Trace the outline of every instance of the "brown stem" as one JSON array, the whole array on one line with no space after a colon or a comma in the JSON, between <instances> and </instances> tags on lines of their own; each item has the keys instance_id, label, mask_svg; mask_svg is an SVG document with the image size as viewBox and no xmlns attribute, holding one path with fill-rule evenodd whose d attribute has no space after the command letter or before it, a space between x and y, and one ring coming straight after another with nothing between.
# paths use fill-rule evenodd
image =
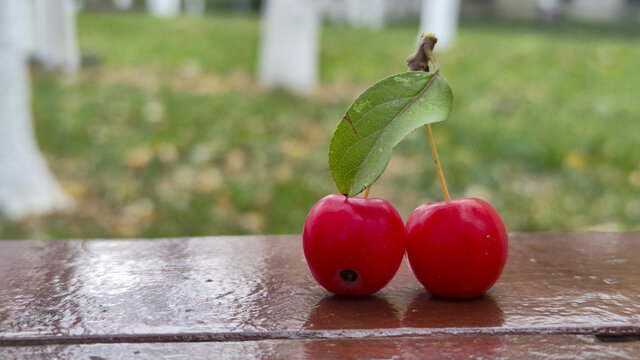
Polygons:
<instances>
[{"instance_id":1,"label":"brown stem","mask_svg":"<svg viewBox=\"0 0 640 360\"><path fill-rule=\"evenodd\" d=\"M423 34L419 45L415 53L407 59L408 71L420 71L429 72L429 62L431 62L433 66L433 76L439 75L439 64L433 53L433 50L438 39L432 34ZM435 163L438 176L442 187L445 200L448 201L451 199L447 188L446 183L437 153L435 143L430 124L427 124L426 127L431 148Z\"/></svg>"},{"instance_id":2,"label":"brown stem","mask_svg":"<svg viewBox=\"0 0 640 360\"><path fill-rule=\"evenodd\" d=\"M370 186L366 188L365 193L363 197L366 198L368 198L371 186Z\"/></svg>"},{"instance_id":3,"label":"brown stem","mask_svg":"<svg viewBox=\"0 0 640 360\"><path fill-rule=\"evenodd\" d=\"M415 53L407 59L408 71L418 71L429 72L429 62L431 62L434 68L434 74L439 73L439 65L433 53L433 50L437 42L437 38L432 34L423 34L420 43L417 48Z\"/></svg>"}]
</instances>

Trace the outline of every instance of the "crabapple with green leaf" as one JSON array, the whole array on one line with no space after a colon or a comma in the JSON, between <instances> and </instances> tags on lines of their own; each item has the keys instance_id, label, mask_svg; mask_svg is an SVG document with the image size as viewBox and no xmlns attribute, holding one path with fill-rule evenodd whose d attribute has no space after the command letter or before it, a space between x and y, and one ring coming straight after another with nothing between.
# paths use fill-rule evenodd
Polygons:
<instances>
[{"instance_id":1,"label":"crabapple with green leaf","mask_svg":"<svg viewBox=\"0 0 640 360\"><path fill-rule=\"evenodd\" d=\"M306 219L303 232L303 248L306 260L312 275L319 284L332 293L344 295L369 295L382 289L393 277L401 264L405 251L406 234L403 221L394 207L383 199L351 197L339 194L333 194L325 197L313 206Z\"/></svg>"}]
</instances>

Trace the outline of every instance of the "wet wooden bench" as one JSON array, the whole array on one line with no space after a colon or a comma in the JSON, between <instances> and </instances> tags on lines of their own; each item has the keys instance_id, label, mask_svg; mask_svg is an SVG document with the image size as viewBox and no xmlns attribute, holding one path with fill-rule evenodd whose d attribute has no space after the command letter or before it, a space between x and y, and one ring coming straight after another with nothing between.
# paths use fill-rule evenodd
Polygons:
<instances>
[{"instance_id":1,"label":"wet wooden bench","mask_svg":"<svg viewBox=\"0 0 640 360\"><path fill-rule=\"evenodd\" d=\"M213 237L140 240L36 241L0 241L0 359L23 358L80 358L84 359L159 358L320 358L457 358L461 359L507 357L530 358L640 358L640 233L543 233L510 235L510 257L500 281L483 297L465 302L434 298L425 293L404 264L392 282L374 297L344 298L329 295L313 281L305 265L300 236Z\"/></svg>"}]
</instances>

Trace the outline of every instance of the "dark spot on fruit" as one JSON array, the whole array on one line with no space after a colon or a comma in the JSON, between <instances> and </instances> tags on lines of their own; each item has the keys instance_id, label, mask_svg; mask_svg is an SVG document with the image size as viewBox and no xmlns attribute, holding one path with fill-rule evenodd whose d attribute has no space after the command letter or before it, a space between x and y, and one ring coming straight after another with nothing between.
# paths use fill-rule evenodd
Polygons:
<instances>
[{"instance_id":1,"label":"dark spot on fruit","mask_svg":"<svg viewBox=\"0 0 640 360\"><path fill-rule=\"evenodd\" d=\"M340 273L341 278L345 281L349 282L353 282L357 280L358 276L358 275L355 271L351 270L342 270Z\"/></svg>"}]
</instances>

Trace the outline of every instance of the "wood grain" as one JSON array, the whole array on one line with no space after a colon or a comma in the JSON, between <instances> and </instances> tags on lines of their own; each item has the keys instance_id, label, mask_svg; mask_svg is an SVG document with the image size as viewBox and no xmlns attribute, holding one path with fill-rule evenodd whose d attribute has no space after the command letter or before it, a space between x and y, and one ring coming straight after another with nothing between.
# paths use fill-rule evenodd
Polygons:
<instances>
[{"instance_id":1,"label":"wood grain","mask_svg":"<svg viewBox=\"0 0 640 360\"><path fill-rule=\"evenodd\" d=\"M220 237L138 240L2 241L0 247L0 354L25 348L46 352L56 346L85 354L82 349L105 349L97 351L120 351L119 344L150 343L176 343L215 342L232 346L260 347L273 343L286 349L322 349L335 343L348 349L367 339L385 348L404 348L416 338L427 348L434 342L462 342L490 338L513 343L518 349L520 336L538 336L546 341L560 341L558 349L563 349L562 341L549 339L584 339L572 335L626 335L632 338L640 333L640 232L628 233L559 233L511 234L509 258L503 276L489 293L477 299L465 301L435 298L426 293L404 264L391 283L374 297L354 298L332 296L313 282L305 263L299 236ZM632 342L620 347L637 350L637 343ZM161 352L163 344L147 347ZM206 343L198 347L220 346Z\"/></svg>"}]
</instances>

